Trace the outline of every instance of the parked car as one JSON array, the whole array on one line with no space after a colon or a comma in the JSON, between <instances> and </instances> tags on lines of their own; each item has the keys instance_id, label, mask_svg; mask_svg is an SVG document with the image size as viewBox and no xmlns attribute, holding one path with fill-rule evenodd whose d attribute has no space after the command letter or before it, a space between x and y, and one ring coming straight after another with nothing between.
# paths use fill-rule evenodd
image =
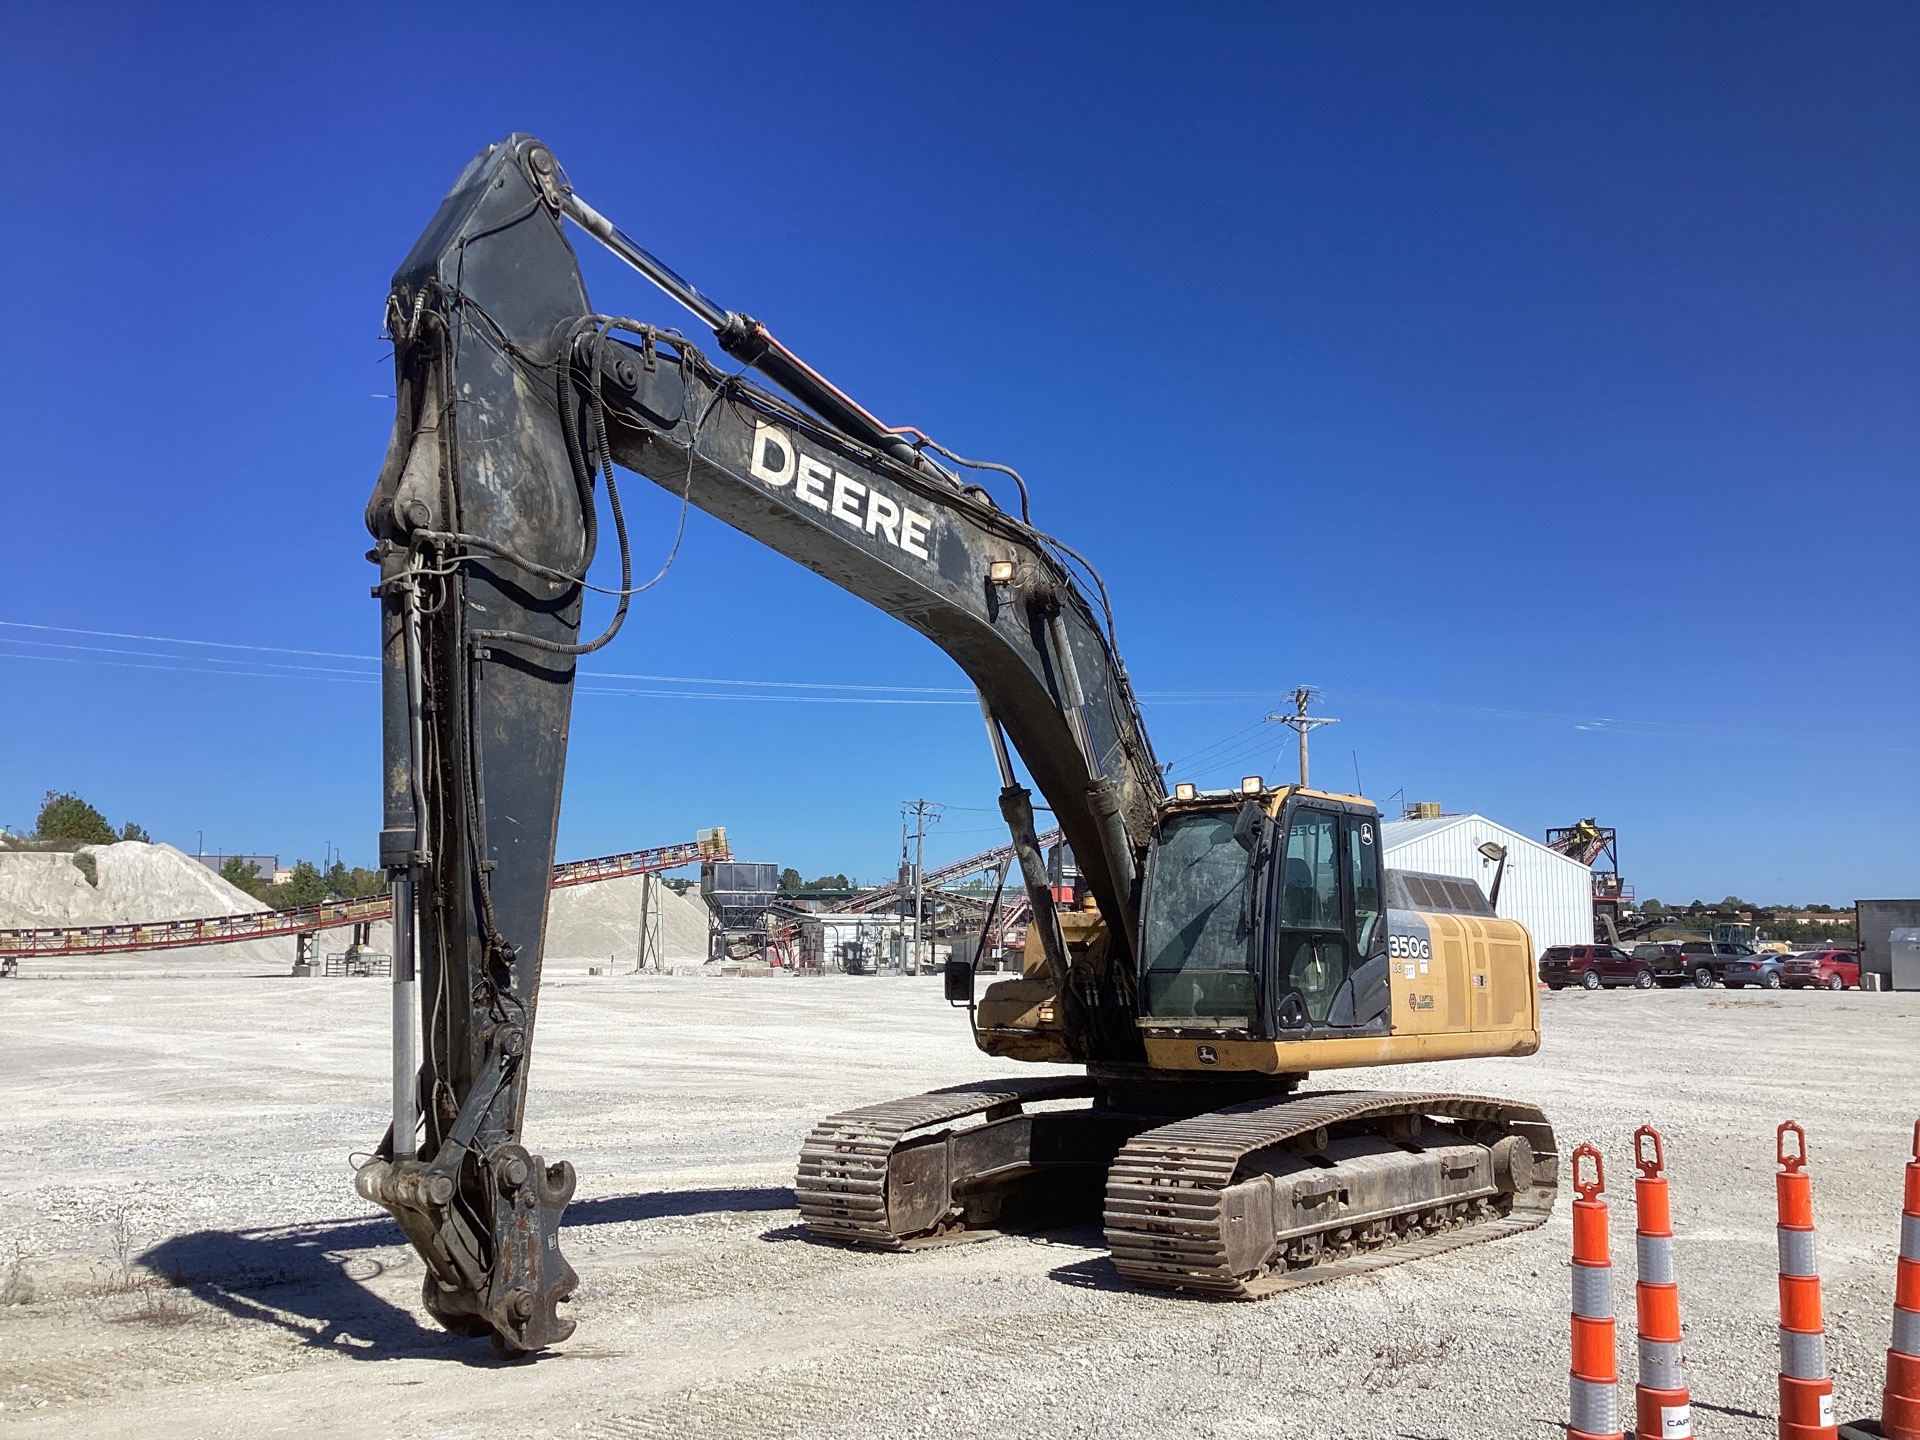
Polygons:
<instances>
[{"instance_id":1,"label":"parked car","mask_svg":"<svg viewBox=\"0 0 1920 1440\"><path fill-rule=\"evenodd\" d=\"M1649 965L1653 971L1655 982L1666 989L1686 984L1692 976L1680 943L1674 942L1642 942L1633 946L1630 956Z\"/></svg>"},{"instance_id":2,"label":"parked car","mask_svg":"<svg viewBox=\"0 0 1920 1440\"><path fill-rule=\"evenodd\" d=\"M1540 959L1540 979L1555 991L1575 983L1589 990L1626 985L1642 989L1651 988L1656 981L1652 966L1611 945L1551 946Z\"/></svg>"},{"instance_id":3,"label":"parked car","mask_svg":"<svg viewBox=\"0 0 1920 1440\"><path fill-rule=\"evenodd\" d=\"M1785 969L1786 956L1773 952L1751 953L1748 957L1729 960L1719 971L1720 980L1728 989L1739 989L1751 985L1780 990L1786 982Z\"/></svg>"},{"instance_id":4,"label":"parked car","mask_svg":"<svg viewBox=\"0 0 1920 1440\"><path fill-rule=\"evenodd\" d=\"M1757 952L1742 943L1702 941L1682 941L1681 948L1688 968L1697 986L1705 989L1721 979L1721 973L1727 965L1754 957Z\"/></svg>"},{"instance_id":5,"label":"parked car","mask_svg":"<svg viewBox=\"0 0 1920 1440\"><path fill-rule=\"evenodd\" d=\"M1838 991L1860 984L1859 953L1851 950L1823 948L1788 957L1784 966L1784 981L1791 988L1815 987Z\"/></svg>"}]
</instances>

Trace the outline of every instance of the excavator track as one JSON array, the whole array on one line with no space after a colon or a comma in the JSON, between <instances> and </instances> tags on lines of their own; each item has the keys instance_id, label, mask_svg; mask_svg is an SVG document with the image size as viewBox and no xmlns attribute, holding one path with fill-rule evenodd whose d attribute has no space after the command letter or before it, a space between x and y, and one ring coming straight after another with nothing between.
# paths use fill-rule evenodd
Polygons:
<instances>
[{"instance_id":1,"label":"excavator track","mask_svg":"<svg viewBox=\"0 0 1920 1440\"><path fill-rule=\"evenodd\" d=\"M1026 1104L1091 1096L1095 1085L1083 1076L975 1082L842 1112L820 1121L803 1145L794 1187L803 1222L820 1238L894 1250L991 1237L996 1229L966 1225L954 1201L954 1184L985 1178L954 1165L955 1132L950 1127L977 1119L980 1131L1020 1117Z\"/></svg>"},{"instance_id":2,"label":"excavator track","mask_svg":"<svg viewBox=\"0 0 1920 1440\"><path fill-rule=\"evenodd\" d=\"M1558 1155L1547 1117L1534 1106L1469 1095L1353 1091L1278 1097L1233 1106L1145 1131L1124 1145L1109 1171L1104 1219L1110 1252L1120 1273L1137 1285L1237 1299L1260 1299L1284 1290L1358 1274L1526 1231L1542 1224L1552 1209L1558 1182ZM1371 1194L1375 1203L1349 1203L1349 1194Z\"/></svg>"},{"instance_id":3,"label":"excavator track","mask_svg":"<svg viewBox=\"0 0 1920 1440\"><path fill-rule=\"evenodd\" d=\"M819 1122L802 1149L794 1187L804 1223L820 1239L897 1251L990 1238L1005 1231L1080 1221L1102 1211L1111 1254L1121 1274L1138 1285L1245 1300L1384 1267L1535 1228L1550 1214L1556 1193L1558 1157L1551 1128L1538 1108L1504 1100L1444 1093L1341 1092L1265 1097L1164 1124L1163 1117L1096 1106L1034 1113L1028 1106L1098 1095L1091 1079L1066 1077L975 1082L843 1112Z\"/></svg>"}]
</instances>

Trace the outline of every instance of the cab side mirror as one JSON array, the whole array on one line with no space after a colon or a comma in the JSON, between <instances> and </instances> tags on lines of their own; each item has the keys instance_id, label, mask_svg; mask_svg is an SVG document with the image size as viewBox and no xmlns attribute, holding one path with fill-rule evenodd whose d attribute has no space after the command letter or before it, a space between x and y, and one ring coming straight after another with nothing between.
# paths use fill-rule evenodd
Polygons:
<instances>
[{"instance_id":1,"label":"cab side mirror","mask_svg":"<svg viewBox=\"0 0 1920 1440\"><path fill-rule=\"evenodd\" d=\"M1243 804L1236 819L1233 834L1234 840L1251 855L1255 853L1266 819L1265 813L1258 801L1250 799Z\"/></svg>"},{"instance_id":2,"label":"cab side mirror","mask_svg":"<svg viewBox=\"0 0 1920 1440\"><path fill-rule=\"evenodd\" d=\"M950 958L945 962L943 975L945 998L951 1005L971 1007L974 1002L975 968L972 960L964 958Z\"/></svg>"}]
</instances>

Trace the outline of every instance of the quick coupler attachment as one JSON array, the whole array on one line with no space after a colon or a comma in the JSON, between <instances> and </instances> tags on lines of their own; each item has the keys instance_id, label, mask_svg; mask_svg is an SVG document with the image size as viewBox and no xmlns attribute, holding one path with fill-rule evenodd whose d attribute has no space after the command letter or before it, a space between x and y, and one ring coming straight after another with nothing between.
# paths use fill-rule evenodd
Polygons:
<instances>
[{"instance_id":1,"label":"quick coupler attachment","mask_svg":"<svg viewBox=\"0 0 1920 1440\"><path fill-rule=\"evenodd\" d=\"M574 1167L563 1161L549 1166L517 1144L502 1144L475 1161L450 1145L435 1162L370 1160L356 1173L356 1192L390 1212L426 1262L428 1272L423 1288L423 1303L444 1328L461 1335L491 1334L496 1351L504 1356L543 1349L569 1338L576 1325L556 1312L578 1287L578 1276L557 1248L561 1214L576 1190ZM468 1216L489 1216L488 1234L478 1234Z\"/></svg>"}]
</instances>

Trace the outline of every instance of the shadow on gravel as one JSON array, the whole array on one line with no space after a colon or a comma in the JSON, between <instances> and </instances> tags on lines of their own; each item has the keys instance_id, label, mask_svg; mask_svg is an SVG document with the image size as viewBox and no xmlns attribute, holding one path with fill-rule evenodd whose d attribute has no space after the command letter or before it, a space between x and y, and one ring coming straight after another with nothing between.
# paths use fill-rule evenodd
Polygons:
<instances>
[{"instance_id":1,"label":"shadow on gravel","mask_svg":"<svg viewBox=\"0 0 1920 1440\"><path fill-rule=\"evenodd\" d=\"M1115 1293L1144 1293L1121 1276L1110 1257L1104 1255L1058 1267L1048 1272L1049 1278L1061 1284L1081 1289ZM1189 1302L1205 1305L1218 1303L1207 1298L1178 1291L1156 1291L1151 1292L1155 1303L1170 1302L1174 1303Z\"/></svg>"},{"instance_id":2,"label":"shadow on gravel","mask_svg":"<svg viewBox=\"0 0 1920 1440\"><path fill-rule=\"evenodd\" d=\"M387 1272L387 1263L367 1253L406 1245L403 1234L392 1218L381 1215L303 1225L245 1230L207 1230L168 1238L138 1255L138 1265L237 1319L279 1328L306 1344L351 1358L381 1360L398 1354L439 1355L469 1363L493 1365L490 1348L481 1342L448 1334L375 1294L367 1285ZM790 1188L756 1187L662 1192L575 1202L565 1212L562 1230L661 1218L792 1209L795 1202Z\"/></svg>"},{"instance_id":3,"label":"shadow on gravel","mask_svg":"<svg viewBox=\"0 0 1920 1440\"><path fill-rule=\"evenodd\" d=\"M764 1243L803 1242L830 1247L845 1248L855 1248L847 1242L816 1236L803 1222L769 1229L758 1237Z\"/></svg>"},{"instance_id":4,"label":"shadow on gravel","mask_svg":"<svg viewBox=\"0 0 1920 1440\"><path fill-rule=\"evenodd\" d=\"M1714 1404L1694 1399L1690 1404L1695 1408L1720 1413L1734 1417L1765 1421L1770 1417L1754 1410Z\"/></svg>"},{"instance_id":5,"label":"shadow on gravel","mask_svg":"<svg viewBox=\"0 0 1920 1440\"><path fill-rule=\"evenodd\" d=\"M1022 1238L1035 1245L1085 1250L1098 1252L1104 1256L1107 1251L1107 1244L1104 1232L1098 1224L1079 1224L1023 1233Z\"/></svg>"},{"instance_id":6,"label":"shadow on gravel","mask_svg":"<svg viewBox=\"0 0 1920 1440\"><path fill-rule=\"evenodd\" d=\"M1042 1230L1013 1229L953 1237L943 1242L919 1247L912 1253L993 1243L1017 1239L1033 1245L1106 1252L1104 1233L1094 1225L1071 1225ZM816 1234L803 1222L769 1229L758 1237L764 1243L802 1243L834 1249L860 1251L864 1248L859 1243ZM878 1249L866 1253L886 1253Z\"/></svg>"},{"instance_id":7,"label":"shadow on gravel","mask_svg":"<svg viewBox=\"0 0 1920 1440\"><path fill-rule=\"evenodd\" d=\"M307 1345L351 1358L382 1359L401 1352L463 1358L477 1343L421 1324L412 1313L379 1297L365 1284L386 1273L387 1264L365 1253L406 1244L393 1220L382 1216L267 1229L196 1232L164 1240L138 1256L139 1264L236 1319L278 1328Z\"/></svg>"},{"instance_id":8,"label":"shadow on gravel","mask_svg":"<svg viewBox=\"0 0 1920 1440\"><path fill-rule=\"evenodd\" d=\"M663 1192L570 1203L563 1218L563 1227L609 1224L641 1220L720 1213L748 1213L797 1209L793 1190L785 1187L747 1187Z\"/></svg>"},{"instance_id":9,"label":"shadow on gravel","mask_svg":"<svg viewBox=\"0 0 1920 1440\"><path fill-rule=\"evenodd\" d=\"M1059 1283L1076 1288L1109 1292L1125 1291L1131 1288L1119 1274L1111 1259L1104 1256L1054 1268L1048 1272L1050 1278Z\"/></svg>"}]
</instances>

